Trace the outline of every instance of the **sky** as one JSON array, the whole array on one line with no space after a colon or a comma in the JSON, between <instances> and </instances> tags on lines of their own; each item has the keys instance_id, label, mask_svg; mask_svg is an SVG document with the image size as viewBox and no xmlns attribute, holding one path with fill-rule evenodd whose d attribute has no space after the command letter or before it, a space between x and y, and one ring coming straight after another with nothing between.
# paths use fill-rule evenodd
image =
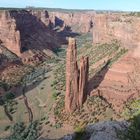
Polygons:
<instances>
[{"instance_id":1,"label":"sky","mask_svg":"<svg viewBox=\"0 0 140 140\"><path fill-rule=\"evenodd\" d=\"M14 7L23 8L27 6L41 7L52 8L56 8L73 9L85 9L102 10L112 10L129 11L140 11L140 0L0 0L0 7Z\"/></svg>"}]
</instances>

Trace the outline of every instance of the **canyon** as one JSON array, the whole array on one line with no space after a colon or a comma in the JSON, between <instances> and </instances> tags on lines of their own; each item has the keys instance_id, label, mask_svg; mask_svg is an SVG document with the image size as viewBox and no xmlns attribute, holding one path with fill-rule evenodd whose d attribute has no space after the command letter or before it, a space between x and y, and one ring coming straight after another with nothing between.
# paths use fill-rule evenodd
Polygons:
<instances>
[{"instance_id":1,"label":"canyon","mask_svg":"<svg viewBox=\"0 0 140 140\"><path fill-rule=\"evenodd\" d=\"M109 120L115 120L119 121L125 118L120 114L124 112L128 103L139 98L140 70L140 17L129 13L130 12L84 11L62 11L56 10L52 11L41 9L28 9L14 10L0 10L0 100L8 93L14 93L16 97L15 99L19 104L20 107L15 109L16 110L12 115L14 122L17 118L29 123L28 120L38 119L42 121L43 131L43 137L47 136L50 138L54 137L55 138L62 137L64 133L58 134L58 132L64 132L66 134L70 131L75 131L70 127L87 126L93 123ZM25 101L35 118L28 118L26 107L23 107ZM22 97L21 92L25 87L25 97ZM0 120L0 124L4 122L6 117ZM0 114L3 109L0 105Z\"/></svg>"}]
</instances>

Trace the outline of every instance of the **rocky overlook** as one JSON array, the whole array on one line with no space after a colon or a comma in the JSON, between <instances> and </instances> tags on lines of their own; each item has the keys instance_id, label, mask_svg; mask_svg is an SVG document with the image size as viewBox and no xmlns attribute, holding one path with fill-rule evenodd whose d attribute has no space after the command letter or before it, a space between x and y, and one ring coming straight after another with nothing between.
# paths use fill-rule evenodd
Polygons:
<instances>
[{"instance_id":1,"label":"rocky overlook","mask_svg":"<svg viewBox=\"0 0 140 140\"><path fill-rule=\"evenodd\" d=\"M14 53L19 56L21 55L21 44L20 33L18 29L17 31L17 27L15 19L14 19L11 17L9 12L7 11L4 11L0 12L0 42L4 44L4 46Z\"/></svg>"}]
</instances>

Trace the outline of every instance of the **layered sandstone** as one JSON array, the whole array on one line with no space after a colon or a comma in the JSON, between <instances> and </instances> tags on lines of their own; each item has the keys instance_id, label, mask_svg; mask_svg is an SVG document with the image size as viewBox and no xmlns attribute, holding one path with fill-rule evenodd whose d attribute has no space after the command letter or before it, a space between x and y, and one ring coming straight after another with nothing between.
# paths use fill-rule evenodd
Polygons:
<instances>
[{"instance_id":1,"label":"layered sandstone","mask_svg":"<svg viewBox=\"0 0 140 140\"><path fill-rule=\"evenodd\" d=\"M38 62L43 59L46 58L53 56L53 50L61 46L62 41L61 41L60 37L58 37L57 33L51 29L51 22L48 15L47 11L36 11L16 10L12 10L10 11L1 11L0 14L0 43L10 51L15 54L19 57L22 58L22 61L29 64L31 63Z\"/></svg>"},{"instance_id":2,"label":"layered sandstone","mask_svg":"<svg viewBox=\"0 0 140 140\"><path fill-rule=\"evenodd\" d=\"M132 49L131 52L129 52L115 63L109 68L108 69L105 74L101 72L100 71L100 75L97 75L96 79L93 84L96 84L96 83L98 80L98 79L102 78L101 82L97 89L95 89L92 91L92 95L98 95L103 97L108 102L112 105L113 109L118 113L121 112L126 102L127 102L131 99L135 98L139 96L139 92L140 88L139 89L140 79L140 65L139 58L135 57L132 52Z\"/></svg>"},{"instance_id":3,"label":"layered sandstone","mask_svg":"<svg viewBox=\"0 0 140 140\"><path fill-rule=\"evenodd\" d=\"M139 46L140 38L139 39L140 29L139 31L140 23L140 19L137 17L126 16L121 14L97 14L94 18L93 36L93 42L94 44L101 43L107 43L112 40L119 40L122 46L129 48L131 48Z\"/></svg>"},{"instance_id":4,"label":"layered sandstone","mask_svg":"<svg viewBox=\"0 0 140 140\"><path fill-rule=\"evenodd\" d=\"M70 27L71 28L73 32L83 33L87 33L92 31L92 27L93 25L92 26L93 21L93 17L95 13L93 12L89 13L91 12L87 13L89 12L73 12L75 13L70 12L66 13L62 12L50 12L49 15L50 15L50 19L52 22L54 26Z\"/></svg>"},{"instance_id":5,"label":"layered sandstone","mask_svg":"<svg viewBox=\"0 0 140 140\"><path fill-rule=\"evenodd\" d=\"M75 39L71 38L69 38L69 44L67 49L66 60L66 88L65 103L65 107L66 111L70 113L71 112L80 107L81 107L87 96L87 92L88 78L88 68L89 70L88 58L84 57L81 58L80 63L80 67L78 70L77 53L76 43Z\"/></svg>"},{"instance_id":6,"label":"layered sandstone","mask_svg":"<svg viewBox=\"0 0 140 140\"><path fill-rule=\"evenodd\" d=\"M15 53L16 55L20 56L21 54L21 46L20 33L18 29L17 31L16 21L12 18L11 17L9 12L7 11L1 11L0 14L0 40L3 44L5 46L11 51Z\"/></svg>"},{"instance_id":7,"label":"layered sandstone","mask_svg":"<svg viewBox=\"0 0 140 140\"><path fill-rule=\"evenodd\" d=\"M107 43L113 40L118 40L122 46L129 48L129 53L112 65L112 67L108 69L106 73L103 77L103 79L98 89L100 90L100 95L102 95L108 102L112 104L113 108L118 112L121 112L125 103L130 99L137 97L139 93L139 84L140 82L139 77L140 73L139 75L140 70L139 69L140 64L139 63L139 54L140 36L139 38L140 30L139 31L140 23L140 18L131 16L128 16L120 14L99 14L94 17L93 37L93 43L96 44L103 43Z\"/></svg>"},{"instance_id":8,"label":"layered sandstone","mask_svg":"<svg viewBox=\"0 0 140 140\"><path fill-rule=\"evenodd\" d=\"M36 49L34 50L39 50L44 51L42 50L48 49L52 50L54 48L58 47L60 44L59 38L58 37L54 31L50 30L48 26L47 26L41 21L39 16L37 16L33 15L31 11L27 11L23 10L21 11L10 11L10 13L11 17L15 19L16 21L17 28L20 32L21 36L21 43L22 51Z\"/></svg>"}]
</instances>

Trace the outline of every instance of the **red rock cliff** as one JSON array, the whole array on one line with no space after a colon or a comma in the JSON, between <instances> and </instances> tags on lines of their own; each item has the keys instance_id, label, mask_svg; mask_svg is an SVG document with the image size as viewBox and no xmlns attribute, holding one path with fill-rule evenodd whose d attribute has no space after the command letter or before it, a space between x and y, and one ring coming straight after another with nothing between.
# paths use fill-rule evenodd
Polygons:
<instances>
[{"instance_id":1,"label":"red rock cliff","mask_svg":"<svg viewBox=\"0 0 140 140\"><path fill-rule=\"evenodd\" d=\"M139 46L140 38L139 36L140 32L139 28L140 26L140 18L136 17L122 15L121 13L119 14L97 14L94 18L93 36L93 44L102 43L107 43L112 40L115 39L119 40L122 45L122 46L130 48L131 47L135 47Z\"/></svg>"},{"instance_id":2,"label":"red rock cliff","mask_svg":"<svg viewBox=\"0 0 140 140\"><path fill-rule=\"evenodd\" d=\"M83 33L87 33L92 31L92 20L95 13L93 12L89 13L91 12L87 13L89 12L77 12L73 13L69 12L70 13L56 12L50 12L49 15L50 15L50 19L55 26L58 25L62 26L66 26L71 27L72 31L74 32Z\"/></svg>"},{"instance_id":3,"label":"red rock cliff","mask_svg":"<svg viewBox=\"0 0 140 140\"><path fill-rule=\"evenodd\" d=\"M18 56L22 58L26 57L27 60L28 58L29 57L27 56L32 57L39 55L43 55L47 57L50 54L47 54L48 50L51 51L56 48L60 47L61 41L56 32L51 29L50 28L50 22L47 11L43 12L37 11L36 12L23 10L12 10L10 11L1 11L0 14L0 40L7 49L14 53ZM34 55L30 56L29 55L29 51Z\"/></svg>"},{"instance_id":4,"label":"red rock cliff","mask_svg":"<svg viewBox=\"0 0 140 140\"><path fill-rule=\"evenodd\" d=\"M4 46L6 46L9 50L13 52L17 55L20 56L21 54L21 46L20 37L20 33L17 29L16 23L14 19L10 17L10 15L8 11L1 11L0 14L0 39Z\"/></svg>"}]
</instances>

